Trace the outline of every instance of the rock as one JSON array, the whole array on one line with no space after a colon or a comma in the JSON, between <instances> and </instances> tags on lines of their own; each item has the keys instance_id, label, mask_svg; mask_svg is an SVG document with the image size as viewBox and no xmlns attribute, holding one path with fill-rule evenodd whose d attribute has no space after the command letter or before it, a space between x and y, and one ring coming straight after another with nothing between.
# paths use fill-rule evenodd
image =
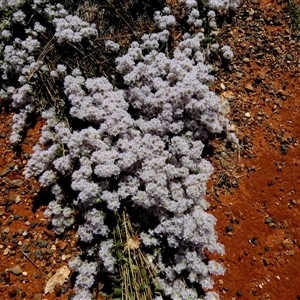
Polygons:
<instances>
[{"instance_id":1,"label":"rock","mask_svg":"<svg viewBox=\"0 0 300 300\"><path fill-rule=\"evenodd\" d=\"M30 224L30 228L34 228L33 229L38 225L38 222L33 222L31 223Z\"/></svg>"},{"instance_id":2,"label":"rock","mask_svg":"<svg viewBox=\"0 0 300 300\"><path fill-rule=\"evenodd\" d=\"M41 250L37 249L35 252L35 258L38 259L42 256L42 254Z\"/></svg>"},{"instance_id":3,"label":"rock","mask_svg":"<svg viewBox=\"0 0 300 300\"><path fill-rule=\"evenodd\" d=\"M285 239L282 243L283 247L289 250L293 249L293 244L289 239Z\"/></svg>"},{"instance_id":4,"label":"rock","mask_svg":"<svg viewBox=\"0 0 300 300\"><path fill-rule=\"evenodd\" d=\"M17 294L16 289L12 288L8 290L8 294L10 298L15 298Z\"/></svg>"},{"instance_id":5,"label":"rock","mask_svg":"<svg viewBox=\"0 0 300 300\"><path fill-rule=\"evenodd\" d=\"M279 16L275 16L273 19L273 23L275 26L279 26L282 25L282 20Z\"/></svg>"},{"instance_id":6,"label":"rock","mask_svg":"<svg viewBox=\"0 0 300 300\"><path fill-rule=\"evenodd\" d=\"M3 272L2 275L4 281L7 285L10 281L10 274L7 272Z\"/></svg>"},{"instance_id":7,"label":"rock","mask_svg":"<svg viewBox=\"0 0 300 300\"><path fill-rule=\"evenodd\" d=\"M255 12L251 7L250 10L248 12L250 16L253 16Z\"/></svg>"},{"instance_id":8,"label":"rock","mask_svg":"<svg viewBox=\"0 0 300 300\"><path fill-rule=\"evenodd\" d=\"M282 223L282 227L286 229L288 227L288 223L287 220L283 220Z\"/></svg>"},{"instance_id":9,"label":"rock","mask_svg":"<svg viewBox=\"0 0 300 300\"><path fill-rule=\"evenodd\" d=\"M22 217L20 215L16 214L13 216L14 221L15 220L18 220Z\"/></svg>"},{"instance_id":10,"label":"rock","mask_svg":"<svg viewBox=\"0 0 300 300\"><path fill-rule=\"evenodd\" d=\"M268 222L268 227L271 228L276 228L277 227L275 223L274 222L270 222L269 224Z\"/></svg>"},{"instance_id":11,"label":"rock","mask_svg":"<svg viewBox=\"0 0 300 300\"><path fill-rule=\"evenodd\" d=\"M249 83L245 85L245 89L250 92L253 92L254 90L254 89L251 83Z\"/></svg>"},{"instance_id":12,"label":"rock","mask_svg":"<svg viewBox=\"0 0 300 300\"><path fill-rule=\"evenodd\" d=\"M250 59L246 57L243 59L243 62L248 63L250 62Z\"/></svg>"},{"instance_id":13,"label":"rock","mask_svg":"<svg viewBox=\"0 0 300 300\"><path fill-rule=\"evenodd\" d=\"M65 250L67 248L68 244L67 242L61 241L58 243L58 247L62 250Z\"/></svg>"},{"instance_id":14,"label":"rock","mask_svg":"<svg viewBox=\"0 0 300 300\"><path fill-rule=\"evenodd\" d=\"M281 89L277 91L277 95L280 96L286 96L286 92L283 90Z\"/></svg>"},{"instance_id":15,"label":"rock","mask_svg":"<svg viewBox=\"0 0 300 300\"><path fill-rule=\"evenodd\" d=\"M239 79L243 77L243 73L239 72L236 72L235 74L236 78L238 78Z\"/></svg>"},{"instance_id":16,"label":"rock","mask_svg":"<svg viewBox=\"0 0 300 300\"><path fill-rule=\"evenodd\" d=\"M237 297L242 297L243 296L243 292L240 290L239 289L236 293Z\"/></svg>"},{"instance_id":17,"label":"rock","mask_svg":"<svg viewBox=\"0 0 300 300\"><path fill-rule=\"evenodd\" d=\"M230 225L228 226L226 226L226 231L227 233L233 231L234 227Z\"/></svg>"},{"instance_id":18,"label":"rock","mask_svg":"<svg viewBox=\"0 0 300 300\"><path fill-rule=\"evenodd\" d=\"M16 265L12 267L7 270L15 275L20 275L23 271L22 267L20 265Z\"/></svg>"},{"instance_id":19,"label":"rock","mask_svg":"<svg viewBox=\"0 0 300 300\"><path fill-rule=\"evenodd\" d=\"M18 194L15 199L15 203L18 204L21 202L21 198Z\"/></svg>"},{"instance_id":20,"label":"rock","mask_svg":"<svg viewBox=\"0 0 300 300\"><path fill-rule=\"evenodd\" d=\"M40 248L46 248L48 244L48 243L42 240L38 242L38 244Z\"/></svg>"},{"instance_id":21,"label":"rock","mask_svg":"<svg viewBox=\"0 0 300 300\"><path fill-rule=\"evenodd\" d=\"M267 217L266 219L265 217L264 223L267 224L274 222L274 219L271 217Z\"/></svg>"},{"instance_id":22,"label":"rock","mask_svg":"<svg viewBox=\"0 0 300 300\"><path fill-rule=\"evenodd\" d=\"M265 259L264 257L263 262L264 266L266 266L270 265L270 260L269 259Z\"/></svg>"},{"instance_id":23,"label":"rock","mask_svg":"<svg viewBox=\"0 0 300 300\"><path fill-rule=\"evenodd\" d=\"M34 294L33 296L33 300L42 300L42 294Z\"/></svg>"},{"instance_id":24,"label":"rock","mask_svg":"<svg viewBox=\"0 0 300 300\"><path fill-rule=\"evenodd\" d=\"M21 298L25 298L26 296L26 294L22 289L18 288L18 292Z\"/></svg>"},{"instance_id":25,"label":"rock","mask_svg":"<svg viewBox=\"0 0 300 300\"><path fill-rule=\"evenodd\" d=\"M264 79L267 77L267 72L263 70L261 70L258 74L259 78L263 80Z\"/></svg>"},{"instance_id":26,"label":"rock","mask_svg":"<svg viewBox=\"0 0 300 300\"><path fill-rule=\"evenodd\" d=\"M233 92L231 91L226 91L222 93L220 97L221 99L221 101L228 101L230 102L236 99L236 98Z\"/></svg>"},{"instance_id":27,"label":"rock","mask_svg":"<svg viewBox=\"0 0 300 300\"><path fill-rule=\"evenodd\" d=\"M250 239L250 242L255 245L259 244L258 243L258 241L256 237L254 237Z\"/></svg>"}]
</instances>

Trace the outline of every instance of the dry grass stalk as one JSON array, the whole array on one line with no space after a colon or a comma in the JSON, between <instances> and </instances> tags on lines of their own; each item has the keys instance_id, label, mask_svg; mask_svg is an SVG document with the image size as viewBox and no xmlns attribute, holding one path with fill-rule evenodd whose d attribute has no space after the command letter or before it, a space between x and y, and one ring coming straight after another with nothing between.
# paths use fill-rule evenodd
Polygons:
<instances>
[{"instance_id":1,"label":"dry grass stalk","mask_svg":"<svg viewBox=\"0 0 300 300\"><path fill-rule=\"evenodd\" d=\"M154 269L152 268L141 247L141 243L136 233L132 227L129 216L125 210L121 215L117 215L117 219L118 223L115 229L114 236L114 240L116 247L116 253L119 260L118 266L121 279L122 300L152 300L154 297L155 280L156 276Z\"/></svg>"}]
</instances>

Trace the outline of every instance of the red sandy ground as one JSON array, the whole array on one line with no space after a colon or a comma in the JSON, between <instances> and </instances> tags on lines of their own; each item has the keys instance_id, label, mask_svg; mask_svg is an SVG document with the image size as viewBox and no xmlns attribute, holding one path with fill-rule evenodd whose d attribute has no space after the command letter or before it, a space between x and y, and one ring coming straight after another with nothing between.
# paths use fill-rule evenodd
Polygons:
<instances>
[{"instance_id":1,"label":"red sandy ground","mask_svg":"<svg viewBox=\"0 0 300 300\"><path fill-rule=\"evenodd\" d=\"M220 294L221 299L283 299L292 300L300 299L300 187L300 148L299 144L300 132L300 46L299 39L293 40L289 26L285 23L281 5L269 0L248 3L244 10L249 12L251 8L257 13L264 17L269 14L281 18L281 25L268 24L263 27L263 35L270 39L259 41L257 36L245 40L246 31L235 27L231 30L229 39L236 57L233 61L244 75L236 82L224 81L226 91L232 91L235 98L230 117L237 128L237 133L241 141L241 148L236 159L235 168L228 168L233 182L238 181L238 188L219 193L220 205L209 197L213 213L218 220L216 228L219 234L219 241L225 245L226 253L224 257L219 259L227 268L225 276L217 279L215 288ZM290 145L285 154L280 149L282 142L292 136ZM248 92L245 86L249 83L253 85L253 91ZM217 168L217 174L223 173L226 160L221 168ZM287 61L286 57L290 52L295 60ZM268 90L264 89L263 83L273 86ZM259 59L254 58L257 52L263 52L263 56L258 55ZM226 232L226 226L232 226L232 232ZM276 54L273 49L278 47L280 48ZM250 60L237 61L246 57ZM263 79L257 83L256 78ZM251 18L246 21L251 24Z\"/></svg>"},{"instance_id":2,"label":"red sandy ground","mask_svg":"<svg viewBox=\"0 0 300 300\"><path fill-rule=\"evenodd\" d=\"M232 63L242 72L242 76L222 71L216 75L218 79L214 88L219 94L230 91L234 97L229 115L236 128L236 132L241 142L240 148L230 156L227 149L217 140L212 143L217 156L213 161L216 170L213 178L209 184L208 199L211 205L210 212L218 219L216 229L221 243L225 245L226 253L223 257L208 254L224 264L227 270L225 276L216 278L215 289L223 300L244 299L254 299L295 300L300 299L300 192L299 183L300 147L298 141L300 137L300 125L299 38L291 42L292 38L277 39L278 35L287 35L291 28L284 18L283 6L269 0L247 2L240 10L250 12L250 8L264 16L268 15L282 18L281 24L277 26L271 23L263 25L263 35L270 38L261 49L255 35L249 39L245 38L247 31L233 23L229 29L224 28L225 41L231 45L236 57ZM68 258L76 253L75 238L69 234L59 241L47 226L48 222L43 217L44 205L33 211L33 202L38 186L34 180L25 180L23 176L24 167L27 161L23 153L31 153L32 146L38 141L41 122L29 129L27 137L20 153L15 153L9 143L12 113L1 112L0 143L1 147L0 162L0 223L1 227L0 252L0 299L67 299L70 292L70 281L65 284L66 294L43 295L46 279L53 275L58 268L65 265ZM19 264L25 273L19 276L4 271L8 268ZM22 245L30 243L28 254L32 262L21 252ZM223 189L215 186L225 178L229 178ZM39 240L45 240L49 244L44 248L39 247ZM255 53L260 51L264 54L259 56L262 62L258 65ZM35 252L38 248L43 253L39 259L35 259ZM19 229L28 231L28 236L18 235ZM290 53L294 56L289 62L285 56ZM254 89L250 91L244 87L250 83ZM279 148L285 145L284 141L288 141L286 149ZM271 89L266 89L263 84L271 85ZM245 22L251 23L251 14ZM17 196L21 199L20 203L15 203ZM17 215L21 217L16 220L11 218ZM246 56L250 60L242 61ZM275 52L271 50L280 47Z\"/></svg>"}]
</instances>

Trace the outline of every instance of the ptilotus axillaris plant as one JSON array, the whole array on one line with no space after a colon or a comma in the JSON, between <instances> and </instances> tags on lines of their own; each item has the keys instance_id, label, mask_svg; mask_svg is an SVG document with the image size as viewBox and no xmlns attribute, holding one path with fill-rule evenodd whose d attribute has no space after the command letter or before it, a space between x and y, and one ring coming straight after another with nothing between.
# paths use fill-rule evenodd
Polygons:
<instances>
[{"instance_id":1,"label":"ptilotus axillaris plant","mask_svg":"<svg viewBox=\"0 0 300 300\"><path fill-rule=\"evenodd\" d=\"M207 43L204 31L217 29L216 16L220 10L236 9L238 1L204 0L199 4L194 0L178 0L188 27L171 51L172 29L179 26L170 6L154 12L152 32L142 34L121 53L119 41L108 39L102 44L103 50L114 62L115 72L109 75L93 70L93 66L81 65L77 56L69 60L60 53L74 49L85 53L84 60L98 45L100 34L96 25L68 11L64 3L58 4L44 0L20 1L0 1L1 59L1 98L10 102L14 112L11 142L15 145L21 142L28 117L40 114L45 121L39 141L26 167L26 177L35 176L52 197L44 214L51 219L55 233L62 234L72 226L76 229L83 247L82 255L71 259L70 265L77 273L74 299L92 299L92 288L99 273L113 279L119 272L126 274L117 248L131 249L127 254L129 259L131 251L141 251L139 262L151 270L151 280L146 281L131 295L126 284L121 286L121 291L126 290L130 299L144 299L146 291L155 299L218 299L218 294L209 291L213 286L212 275L223 275L225 268L214 260L208 261L203 250L224 254L224 247L218 243L214 226L217 220L207 212L208 204L205 199L206 183L213 171L212 165L202 157L204 146L210 134L227 133L227 139L234 144L238 141L232 132L219 97L207 87L215 80L211 74L213 67L206 62L212 53L217 53L228 61L234 56L229 46ZM124 221L130 217L133 224L140 224L136 230ZM52 54L60 58L53 62ZM54 102L47 100L46 93ZM82 221L77 222L79 214Z\"/></svg>"}]
</instances>

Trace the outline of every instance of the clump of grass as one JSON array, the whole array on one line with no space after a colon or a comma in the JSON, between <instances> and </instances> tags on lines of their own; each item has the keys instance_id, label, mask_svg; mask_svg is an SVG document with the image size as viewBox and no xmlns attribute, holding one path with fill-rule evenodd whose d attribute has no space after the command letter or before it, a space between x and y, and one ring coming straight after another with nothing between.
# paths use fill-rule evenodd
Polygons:
<instances>
[{"instance_id":1,"label":"clump of grass","mask_svg":"<svg viewBox=\"0 0 300 300\"><path fill-rule=\"evenodd\" d=\"M156 275L155 267L151 265L147 258L143 252L139 238L137 234L134 230L127 212L124 210L122 214L116 214L117 222L117 226L115 227L114 234L115 253L118 260L118 268L120 279L118 286L114 286L114 297L121 296L120 299L125 300L150 300L154 299L154 294L159 293L159 287L155 281Z\"/></svg>"}]
</instances>

